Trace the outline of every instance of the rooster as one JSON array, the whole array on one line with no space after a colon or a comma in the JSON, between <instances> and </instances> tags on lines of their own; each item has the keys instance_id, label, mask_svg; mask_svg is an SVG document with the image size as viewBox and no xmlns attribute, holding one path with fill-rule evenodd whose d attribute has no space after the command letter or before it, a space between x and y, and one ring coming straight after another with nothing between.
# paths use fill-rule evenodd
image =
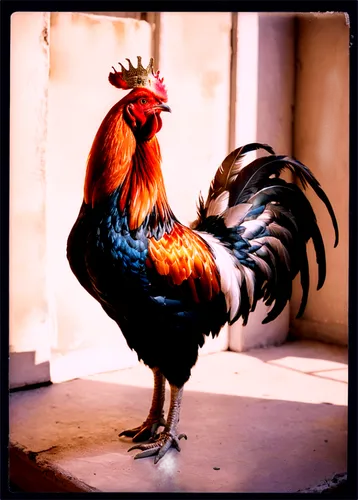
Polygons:
<instances>
[{"instance_id":1,"label":"rooster","mask_svg":"<svg viewBox=\"0 0 358 500\"><path fill-rule=\"evenodd\" d=\"M140 443L127 450L139 449L135 459L153 455L156 464L172 446L180 452L179 439L188 437L177 432L183 389L197 360L199 350L208 335L217 336L226 323L232 324L241 318L245 326L259 299L271 307L263 323L271 322L281 313L291 296L293 279L299 272L303 298L297 316L303 315L309 291L309 271L306 243L312 238L318 265L318 290L325 282L326 268L324 244L313 209L303 191L309 185L326 206L332 220L335 233L335 247L338 243L338 226L332 206L320 185L308 168L294 158L276 154L270 146L257 143L248 144L230 153L221 164L210 186L207 199L199 198L198 218L190 227L181 224L171 210L166 194L161 169L161 153L156 135L162 127L161 113L171 111L167 103L167 91L159 72L154 72L152 58L145 69L139 56L136 69L130 61L128 70L120 62L121 72L113 68L108 81L117 88L130 91L108 112L97 133L88 157L83 202L77 219L68 237L67 255L71 269L80 283L118 325L129 346L152 371L154 376L154 390L149 414L142 424L119 434ZM170 405L166 421L163 410L166 379L171 389ZM302 190L297 184L285 181L279 175L287 169L301 182ZM247 163L247 152L263 151L265 155Z\"/></svg>"}]
</instances>

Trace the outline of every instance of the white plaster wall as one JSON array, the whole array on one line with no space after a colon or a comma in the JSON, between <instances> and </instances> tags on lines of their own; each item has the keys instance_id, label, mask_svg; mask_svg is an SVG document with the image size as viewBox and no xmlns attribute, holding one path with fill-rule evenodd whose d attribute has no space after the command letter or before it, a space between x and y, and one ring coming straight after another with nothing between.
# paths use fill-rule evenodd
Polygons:
<instances>
[{"instance_id":1,"label":"white plaster wall","mask_svg":"<svg viewBox=\"0 0 358 500\"><path fill-rule=\"evenodd\" d=\"M259 17L259 34L258 51L259 49L257 108L257 128L256 133L258 142L268 142L278 154L292 154L292 133L295 78L295 41L294 18L291 14L283 15L268 14L262 13Z\"/></svg>"},{"instance_id":2,"label":"white plaster wall","mask_svg":"<svg viewBox=\"0 0 358 500\"><path fill-rule=\"evenodd\" d=\"M327 280L322 290L316 292L317 274L314 252L310 244L309 260L311 272L311 289L306 311L302 319L293 321L291 328L296 335L315 338L346 345L348 338L348 234L349 148L349 30L344 14L335 14L315 15L300 16L298 27L298 46L297 85L295 111L294 150L295 156L312 169L331 201L337 216L340 232L340 242L337 248L333 249L334 235L330 219L324 206L314 195L308 194L317 217L325 243L327 260ZM292 307L293 314L298 310L300 298L300 283L296 281Z\"/></svg>"},{"instance_id":3,"label":"white plaster wall","mask_svg":"<svg viewBox=\"0 0 358 500\"><path fill-rule=\"evenodd\" d=\"M100 307L81 287L71 272L66 259L66 240L81 205L87 154L100 123L109 108L124 95L107 83L107 75L113 63L128 57L134 60L139 53L145 60L150 58L151 26L141 21L73 13L54 13L50 14L26 14L15 17L12 45L12 143L11 274L11 350L17 353L11 359L14 383L20 384L50 380L57 382L92 373L126 367L137 363L137 356L129 350L118 328L105 314ZM161 46L162 63L160 67L169 87L175 120L170 122L167 117L160 137L164 159L164 173L171 202L177 215L186 223L195 218L196 202L200 189L207 190L213 174L227 151L228 131L230 14L208 15L198 30L198 17L179 14L164 19ZM226 328L217 340L208 340L202 352L211 352L228 348L228 333ZM186 80L172 57L186 62ZM186 43L177 47L178 33ZM19 351L27 353L26 358L16 356ZM201 71L197 71L198 61L202 61ZM24 83L23 68L28 76ZM207 54L207 46L214 52ZM35 365L36 376L31 375ZM24 253L24 239L27 246Z\"/></svg>"},{"instance_id":4,"label":"white plaster wall","mask_svg":"<svg viewBox=\"0 0 358 500\"><path fill-rule=\"evenodd\" d=\"M230 47L231 13L196 13L161 13L160 62L159 68L168 88L168 103L172 109L172 114L163 117L163 127L158 136L161 147L163 160L163 172L170 203L174 212L181 222L188 224L196 218L196 205L200 190L206 196L212 178L221 162L228 152L229 97L230 79ZM228 330L226 326L216 339L208 338L200 353L205 353L226 350L228 345Z\"/></svg>"},{"instance_id":5,"label":"white plaster wall","mask_svg":"<svg viewBox=\"0 0 358 500\"><path fill-rule=\"evenodd\" d=\"M128 57L135 61L137 55L142 55L144 61L150 57L151 30L149 25L142 21L76 13L51 13L51 23L49 101L47 183L47 239L50 259L49 274L56 305L57 331L52 339L53 355L51 366L51 379L57 381L93 373L132 366L138 362L136 354L129 349L118 327L105 313L99 305L80 285L70 270L66 257L66 243L68 235L77 217L82 200L87 156L96 132L102 120L111 107L125 95L110 85L107 78L112 66Z\"/></svg>"},{"instance_id":6,"label":"white plaster wall","mask_svg":"<svg viewBox=\"0 0 358 500\"><path fill-rule=\"evenodd\" d=\"M10 69L10 270L10 387L17 387L22 385L48 381L50 377L49 372L50 346L49 340L53 327L50 314L47 293L46 268L47 262L46 235L46 208L45 191L47 116L47 86L49 65L47 36L48 32L48 15L44 13L19 13L12 14L11 21Z\"/></svg>"},{"instance_id":7,"label":"white plaster wall","mask_svg":"<svg viewBox=\"0 0 358 500\"><path fill-rule=\"evenodd\" d=\"M292 110L294 95L294 21L292 15L283 15L248 13L239 13L238 22L238 35L236 136L237 146L250 142L260 142L270 144L277 154L292 154ZM282 343L286 339L289 329L289 304L278 318L266 325L261 324L270 308L259 302L255 311L251 314L247 325L243 328L241 319L230 327L230 337L229 344L230 350L241 352L256 347ZM286 174L285 179L291 179Z\"/></svg>"}]
</instances>

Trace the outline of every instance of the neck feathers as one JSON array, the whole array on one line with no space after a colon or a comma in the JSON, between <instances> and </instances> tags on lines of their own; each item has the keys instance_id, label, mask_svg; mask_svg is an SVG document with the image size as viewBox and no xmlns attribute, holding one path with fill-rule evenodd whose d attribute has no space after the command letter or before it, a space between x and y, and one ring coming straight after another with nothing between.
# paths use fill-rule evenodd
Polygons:
<instances>
[{"instance_id":1,"label":"neck feathers","mask_svg":"<svg viewBox=\"0 0 358 500\"><path fill-rule=\"evenodd\" d=\"M133 134L123 119L122 109L118 103L109 112L103 121L96 135L88 157L84 191L84 199L85 203L93 205L110 194L121 185L128 174L136 147L136 142Z\"/></svg>"},{"instance_id":2,"label":"neck feathers","mask_svg":"<svg viewBox=\"0 0 358 500\"><path fill-rule=\"evenodd\" d=\"M88 159L84 190L84 202L93 206L99 201L120 188L119 209L122 213L127 212L129 229L137 229L149 214L153 213L157 222L165 222L171 213L167 200L161 168L161 157L159 145L155 135L150 141L137 141L130 128L124 120L122 107L119 103L112 108L103 121L95 137Z\"/></svg>"}]
</instances>

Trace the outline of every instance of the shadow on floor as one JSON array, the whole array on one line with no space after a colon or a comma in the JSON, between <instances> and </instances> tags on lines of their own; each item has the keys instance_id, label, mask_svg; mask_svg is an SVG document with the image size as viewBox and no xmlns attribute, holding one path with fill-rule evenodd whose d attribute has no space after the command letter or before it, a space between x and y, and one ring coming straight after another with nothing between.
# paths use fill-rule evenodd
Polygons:
<instances>
[{"instance_id":1,"label":"shadow on floor","mask_svg":"<svg viewBox=\"0 0 358 500\"><path fill-rule=\"evenodd\" d=\"M10 438L34 454L35 460L44 459L70 472L73 476L102 491L212 492L291 492L314 486L324 479L346 470L347 408L339 405L313 404L273 399L264 399L189 390L184 393L179 430L188 434L188 441L182 442L182 453L172 450L154 467L152 458L133 461L134 452L127 453L130 443L129 439L117 437L121 430L138 425L146 416L151 397L151 390L147 388L82 379L11 395L10 410Z\"/></svg>"}]
</instances>

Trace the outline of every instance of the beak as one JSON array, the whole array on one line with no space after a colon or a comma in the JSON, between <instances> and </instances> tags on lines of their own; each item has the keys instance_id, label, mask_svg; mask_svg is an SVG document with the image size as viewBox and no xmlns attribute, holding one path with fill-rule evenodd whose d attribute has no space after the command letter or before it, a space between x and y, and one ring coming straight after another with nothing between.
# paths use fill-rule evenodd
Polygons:
<instances>
[{"instance_id":1,"label":"beak","mask_svg":"<svg viewBox=\"0 0 358 500\"><path fill-rule=\"evenodd\" d=\"M156 106L156 109L158 109L162 111L171 112L171 109L167 104L163 103L161 104Z\"/></svg>"}]
</instances>

